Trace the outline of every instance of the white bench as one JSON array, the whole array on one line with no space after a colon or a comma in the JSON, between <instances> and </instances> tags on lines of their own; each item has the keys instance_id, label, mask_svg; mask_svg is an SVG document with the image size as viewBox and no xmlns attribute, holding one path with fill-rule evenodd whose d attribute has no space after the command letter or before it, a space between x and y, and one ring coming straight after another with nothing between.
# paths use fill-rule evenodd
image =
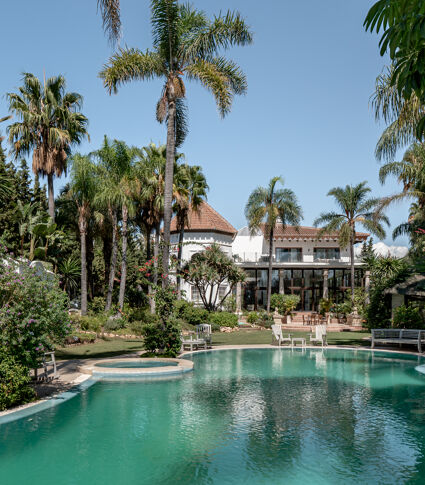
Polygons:
<instances>
[{"instance_id":1,"label":"white bench","mask_svg":"<svg viewBox=\"0 0 425 485\"><path fill-rule=\"evenodd\" d=\"M402 344L411 345L417 345L418 351L420 353L422 353L422 345L425 344L425 330L407 329L372 329L372 335L371 348L374 348L376 343L389 344L397 344L401 347Z\"/></svg>"}]
</instances>

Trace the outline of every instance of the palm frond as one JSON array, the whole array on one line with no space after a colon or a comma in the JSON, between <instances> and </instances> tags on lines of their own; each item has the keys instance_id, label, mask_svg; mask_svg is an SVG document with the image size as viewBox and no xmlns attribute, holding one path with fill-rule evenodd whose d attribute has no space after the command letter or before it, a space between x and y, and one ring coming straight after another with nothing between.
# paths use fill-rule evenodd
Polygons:
<instances>
[{"instance_id":1,"label":"palm frond","mask_svg":"<svg viewBox=\"0 0 425 485\"><path fill-rule=\"evenodd\" d=\"M171 72L178 66L174 66L174 62L176 58L177 50L179 43L178 39L179 25L179 6L177 0L151 0L151 21L154 47L160 52L162 58L166 60Z\"/></svg>"},{"instance_id":2,"label":"palm frond","mask_svg":"<svg viewBox=\"0 0 425 485\"><path fill-rule=\"evenodd\" d=\"M184 142L188 133L188 123L187 106L186 102L184 98L176 98L176 106L175 129L175 144L176 148L180 147Z\"/></svg>"},{"instance_id":3,"label":"palm frond","mask_svg":"<svg viewBox=\"0 0 425 485\"><path fill-rule=\"evenodd\" d=\"M105 32L108 36L109 40L112 44L119 40L121 33L120 5L120 0L98 0L98 8L101 12L103 24L103 28Z\"/></svg>"}]
</instances>

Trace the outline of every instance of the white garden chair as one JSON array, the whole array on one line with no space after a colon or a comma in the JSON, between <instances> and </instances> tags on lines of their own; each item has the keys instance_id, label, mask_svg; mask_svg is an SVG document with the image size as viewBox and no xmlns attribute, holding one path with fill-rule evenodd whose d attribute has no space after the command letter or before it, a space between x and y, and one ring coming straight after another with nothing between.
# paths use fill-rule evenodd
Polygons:
<instances>
[{"instance_id":1,"label":"white garden chair","mask_svg":"<svg viewBox=\"0 0 425 485\"><path fill-rule=\"evenodd\" d=\"M271 326L272 330L272 334L274 338L278 341L278 344L280 347L282 342L286 342L291 343L291 337L289 333L287 337L283 337L282 330L282 326L278 324L275 324Z\"/></svg>"},{"instance_id":2,"label":"white garden chair","mask_svg":"<svg viewBox=\"0 0 425 485\"><path fill-rule=\"evenodd\" d=\"M310 334L309 339L309 343L313 345L317 343L321 343L322 347L327 346L327 329L326 325L316 325L315 328L315 336L312 335L314 334Z\"/></svg>"},{"instance_id":3,"label":"white garden chair","mask_svg":"<svg viewBox=\"0 0 425 485\"><path fill-rule=\"evenodd\" d=\"M212 332L211 325L209 324L200 324L196 326L197 339L204 339L206 342L208 347L212 347Z\"/></svg>"}]
</instances>

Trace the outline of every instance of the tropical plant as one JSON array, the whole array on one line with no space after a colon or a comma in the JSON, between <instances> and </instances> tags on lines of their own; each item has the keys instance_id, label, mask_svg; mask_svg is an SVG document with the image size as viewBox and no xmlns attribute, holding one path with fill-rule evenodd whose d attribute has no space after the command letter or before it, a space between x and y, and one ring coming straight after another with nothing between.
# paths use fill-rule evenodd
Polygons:
<instances>
[{"instance_id":1,"label":"tropical plant","mask_svg":"<svg viewBox=\"0 0 425 485\"><path fill-rule=\"evenodd\" d=\"M425 19L424 4L422 0L378 0L370 9L364 22L365 29L370 31L383 32L379 43L381 56L388 54L394 65L389 84L396 87L398 93L407 101L415 102L413 97L415 95L423 107L425 99L425 82L424 78L425 68L425 33L423 27ZM422 112L420 120L415 127L415 135L422 140L425 128L425 117Z\"/></svg>"},{"instance_id":2,"label":"tropical plant","mask_svg":"<svg viewBox=\"0 0 425 485\"><path fill-rule=\"evenodd\" d=\"M42 83L37 77L30 73L24 73L23 85L18 89L19 93L8 93L9 109L20 120L11 124L7 128L12 151L16 158L22 155L33 153L33 173L48 177L49 216L54 220L54 197L53 180L54 176L59 177L67 170L67 159L70 153L71 146L80 143L83 137L87 136L87 119L80 111L82 103L82 97L77 93L65 91L66 85L64 76L51 77Z\"/></svg>"},{"instance_id":3,"label":"tropical plant","mask_svg":"<svg viewBox=\"0 0 425 485\"><path fill-rule=\"evenodd\" d=\"M71 256L58 263L58 271L60 275L62 284L64 289L67 293L70 298L74 295L79 286L79 279L81 282L81 264L79 260ZM104 309L104 303L103 306Z\"/></svg>"},{"instance_id":4,"label":"tropical plant","mask_svg":"<svg viewBox=\"0 0 425 485\"><path fill-rule=\"evenodd\" d=\"M97 5L100 10L102 18L104 31L108 35L109 41L113 44L119 39L121 32L120 5L120 0L97 0Z\"/></svg>"},{"instance_id":5,"label":"tropical plant","mask_svg":"<svg viewBox=\"0 0 425 485\"><path fill-rule=\"evenodd\" d=\"M424 316L419 307L412 304L407 306L406 305L402 305L398 307L394 310L393 322L393 326L397 328L416 329L421 329L425 327L425 321Z\"/></svg>"},{"instance_id":6,"label":"tropical plant","mask_svg":"<svg viewBox=\"0 0 425 485\"><path fill-rule=\"evenodd\" d=\"M189 229L191 223L189 215L190 209L194 212L198 211L203 200L206 199L206 193L209 188L200 166L190 166L186 164L182 164L177 167L175 178L175 201L173 210L176 215L177 228L179 232L178 250L177 259L177 290L180 299L181 287L181 277L182 253L185 227Z\"/></svg>"},{"instance_id":7,"label":"tropical plant","mask_svg":"<svg viewBox=\"0 0 425 485\"><path fill-rule=\"evenodd\" d=\"M92 211L95 197L98 191L97 168L88 156L84 156L80 154L73 154L72 161L71 180L69 196L73 199L77 207L78 215L78 224L80 239L81 261L81 268L80 272L81 280L81 316L87 315L87 249L86 242L89 220Z\"/></svg>"},{"instance_id":8,"label":"tropical plant","mask_svg":"<svg viewBox=\"0 0 425 485\"><path fill-rule=\"evenodd\" d=\"M349 247L350 253L351 279L351 298L353 306L355 294L354 245L356 241L356 224L361 224L371 233L382 239L386 236L382 223L389 225L388 219L382 212L376 213L375 210L379 204L379 199L366 197L371 190L366 184L366 182L362 182L354 186L348 185L345 187L336 187L330 190L327 195L333 197L341 212L333 212L323 213L314 221L314 225L322 227L318 235L319 237L325 234L331 234L338 233L339 244L341 248Z\"/></svg>"},{"instance_id":9,"label":"tropical plant","mask_svg":"<svg viewBox=\"0 0 425 485\"><path fill-rule=\"evenodd\" d=\"M273 245L274 230L279 222L284 227L288 224L298 227L302 217L302 210L293 191L289 189L277 189L277 183L284 184L282 177L273 177L270 181L267 187L257 187L251 194L245 208L245 214L251 234L254 234L264 225L266 237L269 243L269 254L267 296L267 312L270 312L270 305L272 281Z\"/></svg>"},{"instance_id":10,"label":"tropical plant","mask_svg":"<svg viewBox=\"0 0 425 485\"><path fill-rule=\"evenodd\" d=\"M234 287L238 282L244 281L245 277L244 271L235 264L220 248L217 244L213 244L202 251L193 255L190 261L183 267L182 274L185 281L197 288L205 308L209 311L214 311L222 306L228 296L231 294ZM226 285L228 290L220 297L220 287Z\"/></svg>"},{"instance_id":11,"label":"tropical plant","mask_svg":"<svg viewBox=\"0 0 425 485\"><path fill-rule=\"evenodd\" d=\"M167 121L167 145L164 198L164 229L163 272L168 273L169 259L170 225L172 213L173 175L175 153L175 149L183 143L187 130L185 97L186 89L182 77L185 74L189 80L197 80L214 94L221 116L225 116L230 110L234 96L245 93L247 86L245 76L236 64L219 55L220 50L225 50L235 45L245 45L252 42L252 34L239 14L229 12L225 15L220 15L210 21L204 12L195 10L188 4L182 5L176 0L151 0L151 20L153 35L153 50L141 51L137 49L120 49L104 67L100 74L109 93L116 92L121 84L134 80L149 80L156 77L163 79L164 83L161 96L157 105L156 116L159 122ZM163 285L167 284L166 278Z\"/></svg>"},{"instance_id":12,"label":"tropical plant","mask_svg":"<svg viewBox=\"0 0 425 485\"><path fill-rule=\"evenodd\" d=\"M283 316L286 316L290 314L294 311L300 302L300 296L298 295L273 294L271 297L271 307L277 309L279 314Z\"/></svg>"}]
</instances>

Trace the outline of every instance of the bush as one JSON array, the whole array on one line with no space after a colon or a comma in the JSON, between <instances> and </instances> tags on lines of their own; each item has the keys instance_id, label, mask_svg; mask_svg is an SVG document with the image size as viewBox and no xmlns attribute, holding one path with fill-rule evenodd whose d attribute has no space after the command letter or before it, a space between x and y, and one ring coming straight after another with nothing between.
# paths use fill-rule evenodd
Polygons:
<instances>
[{"instance_id":1,"label":"bush","mask_svg":"<svg viewBox=\"0 0 425 485\"><path fill-rule=\"evenodd\" d=\"M67 294L60 289L58 279L52 274L37 275L37 270L28 266L21 266L21 273L17 273L14 268L0 265L0 346L10 349L10 353L25 367L32 368L37 368L45 351L53 350L55 344L63 344L65 338L71 331L71 325L68 313L69 300Z\"/></svg>"},{"instance_id":2,"label":"bush","mask_svg":"<svg viewBox=\"0 0 425 485\"><path fill-rule=\"evenodd\" d=\"M222 327L226 326L227 327L236 327L238 324L238 316L232 313L228 312L213 312L209 314L209 322L212 324L216 324Z\"/></svg>"},{"instance_id":3,"label":"bush","mask_svg":"<svg viewBox=\"0 0 425 485\"><path fill-rule=\"evenodd\" d=\"M88 304L88 308L90 312L96 314L104 312L106 303L106 301L104 297L97 296L99 297L94 297Z\"/></svg>"},{"instance_id":4,"label":"bush","mask_svg":"<svg viewBox=\"0 0 425 485\"><path fill-rule=\"evenodd\" d=\"M29 369L17 361L18 360L4 349L0 349L0 412L10 407L20 405L34 400L36 396L34 389L30 385Z\"/></svg>"},{"instance_id":5,"label":"bush","mask_svg":"<svg viewBox=\"0 0 425 485\"><path fill-rule=\"evenodd\" d=\"M247 316L247 322L251 324L257 324L259 320L259 317L258 312L252 311L254 312L250 312Z\"/></svg>"},{"instance_id":6,"label":"bush","mask_svg":"<svg viewBox=\"0 0 425 485\"><path fill-rule=\"evenodd\" d=\"M180 351L181 347L180 333L178 328L171 321L164 326L160 324L148 324L143 326L142 330L142 334L144 338L144 346L147 351L152 352L161 352L163 356L176 357Z\"/></svg>"},{"instance_id":7,"label":"bush","mask_svg":"<svg viewBox=\"0 0 425 485\"><path fill-rule=\"evenodd\" d=\"M124 319L118 318L109 317L106 321L103 326L104 331L108 332L112 332L124 328L126 323Z\"/></svg>"},{"instance_id":8,"label":"bush","mask_svg":"<svg viewBox=\"0 0 425 485\"><path fill-rule=\"evenodd\" d=\"M130 329L132 333L138 336L141 336L143 332L143 328L145 324L146 325L144 322L140 321L134 321L130 323Z\"/></svg>"},{"instance_id":9,"label":"bush","mask_svg":"<svg viewBox=\"0 0 425 485\"><path fill-rule=\"evenodd\" d=\"M212 323L211 326L211 331L214 332L220 332L220 327L221 329L220 325L216 324L217 323Z\"/></svg>"},{"instance_id":10,"label":"bush","mask_svg":"<svg viewBox=\"0 0 425 485\"><path fill-rule=\"evenodd\" d=\"M82 316L73 316L72 320L81 330L94 332L97 334L101 333L102 328L105 328L107 322L108 316L107 314L99 314L95 316L90 315L81 317Z\"/></svg>"},{"instance_id":11,"label":"bush","mask_svg":"<svg viewBox=\"0 0 425 485\"><path fill-rule=\"evenodd\" d=\"M394 310L393 326L397 328L416 329L421 329L425 328L423 315L418 307L410 305L410 306L401 305Z\"/></svg>"},{"instance_id":12,"label":"bush","mask_svg":"<svg viewBox=\"0 0 425 485\"><path fill-rule=\"evenodd\" d=\"M271 328L271 327L274 323L273 316L265 311L263 311L258 314L258 325L265 328Z\"/></svg>"},{"instance_id":13,"label":"bush","mask_svg":"<svg viewBox=\"0 0 425 485\"><path fill-rule=\"evenodd\" d=\"M291 313L298 305L300 301L300 296L296 295L272 294L271 297L271 308L273 309L277 308L279 315L285 316Z\"/></svg>"},{"instance_id":14,"label":"bush","mask_svg":"<svg viewBox=\"0 0 425 485\"><path fill-rule=\"evenodd\" d=\"M181 318L191 325L196 325L206 323L208 320L209 315L208 311L202 308L198 308L193 306L187 306L184 310Z\"/></svg>"},{"instance_id":15,"label":"bush","mask_svg":"<svg viewBox=\"0 0 425 485\"><path fill-rule=\"evenodd\" d=\"M233 312L232 313L236 311L236 299L233 295L229 295L224 302L223 306L225 311L229 312Z\"/></svg>"}]
</instances>

